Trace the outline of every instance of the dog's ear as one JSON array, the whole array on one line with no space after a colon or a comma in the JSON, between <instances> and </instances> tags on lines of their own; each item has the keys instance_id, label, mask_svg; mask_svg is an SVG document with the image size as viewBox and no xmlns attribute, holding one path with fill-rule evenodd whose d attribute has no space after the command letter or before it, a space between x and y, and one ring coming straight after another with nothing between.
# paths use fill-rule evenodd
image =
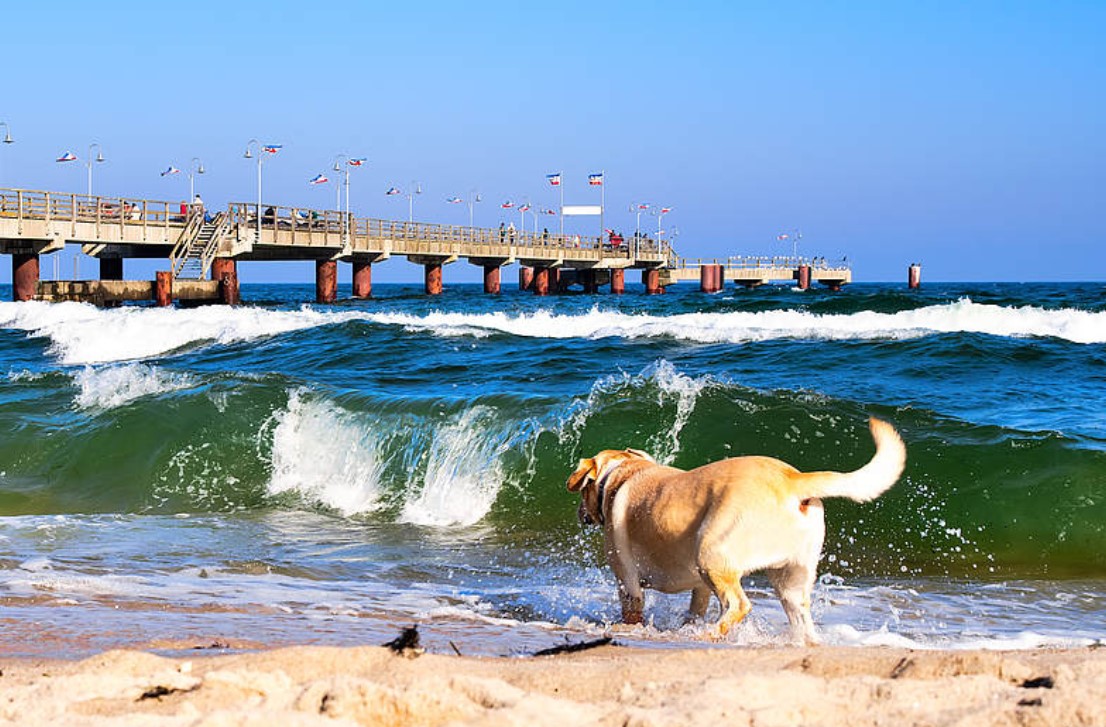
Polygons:
<instances>
[{"instance_id":1,"label":"dog's ear","mask_svg":"<svg viewBox=\"0 0 1106 727\"><path fill-rule=\"evenodd\" d=\"M586 480L589 475L594 479L596 475L596 464L595 459L590 458L580 460L577 468L570 476L567 481L567 487L568 491L573 492L579 491L584 485Z\"/></svg>"},{"instance_id":2,"label":"dog's ear","mask_svg":"<svg viewBox=\"0 0 1106 727\"><path fill-rule=\"evenodd\" d=\"M624 451L653 463L656 463L656 460L649 454L641 450L630 448L628 448Z\"/></svg>"}]
</instances>

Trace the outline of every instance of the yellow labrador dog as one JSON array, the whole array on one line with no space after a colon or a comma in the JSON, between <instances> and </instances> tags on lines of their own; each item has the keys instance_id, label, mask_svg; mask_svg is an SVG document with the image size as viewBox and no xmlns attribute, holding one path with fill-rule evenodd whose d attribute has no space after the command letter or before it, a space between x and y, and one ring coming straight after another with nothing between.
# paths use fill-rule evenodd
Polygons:
<instances>
[{"instance_id":1,"label":"yellow labrador dog","mask_svg":"<svg viewBox=\"0 0 1106 727\"><path fill-rule=\"evenodd\" d=\"M765 571L786 612L794 638L813 644L818 642L810 613L811 593L824 539L824 515L820 497L844 497L861 502L873 500L897 482L907 458L902 439L890 424L874 418L868 423L877 451L868 464L853 472L802 472L782 461L761 455L732 458L687 471L659 464L639 449L607 450L582 461L567 481L568 490L582 494L578 515L583 524L599 524L604 530L608 560L618 580L623 622L629 624L642 623L643 587L669 593L691 590L690 617L703 618L713 592L723 609L715 631L720 638L748 614L752 606L739 581L747 572Z\"/></svg>"}]
</instances>

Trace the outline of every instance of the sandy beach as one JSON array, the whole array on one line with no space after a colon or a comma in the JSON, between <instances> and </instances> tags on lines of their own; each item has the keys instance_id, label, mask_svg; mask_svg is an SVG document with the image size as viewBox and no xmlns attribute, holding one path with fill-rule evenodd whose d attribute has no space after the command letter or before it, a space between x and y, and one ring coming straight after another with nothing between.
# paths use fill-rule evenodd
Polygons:
<instances>
[{"instance_id":1,"label":"sandy beach","mask_svg":"<svg viewBox=\"0 0 1106 727\"><path fill-rule=\"evenodd\" d=\"M641 650L612 645L574 653L537 657L473 658L442 654L400 655L385 647L299 647L221 655L203 649L186 658L166 658L141 651L115 650L80 661L0 659L0 720L19 725L586 725L1039 725L1106 725L1106 651L1095 649L1015 651L932 651L849 647L667 650Z\"/></svg>"}]
</instances>

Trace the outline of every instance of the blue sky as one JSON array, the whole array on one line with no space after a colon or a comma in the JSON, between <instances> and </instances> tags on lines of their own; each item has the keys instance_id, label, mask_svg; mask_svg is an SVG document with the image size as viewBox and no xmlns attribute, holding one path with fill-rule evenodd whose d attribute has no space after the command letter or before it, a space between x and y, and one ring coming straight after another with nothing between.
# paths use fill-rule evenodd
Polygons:
<instances>
[{"instance_id":1,"label":"blue sky","mask_svg":"<svg viewBox=\"0 0 1106 727\"><path fill-rule=\"evenodd\" d=\"M678 228L677 248L686 257L790 253L777 234L802 230L801 254L850 257L857 280L901 280L910 262L921 261L925 280L1103 280L1103 214L1106 204L1106 2L697 2L421 3L197 2L182 4L103 2L8 3L0 20L6 79L0 110L17 143L0 146L0 186L83 192L84 164L56 164L53 159L68 149L82 158L95 140L109 161L95 168L96 193L181 200L189 187L184 174L163 179L158 172L200 156L208 172L196 182L209 207L255 198L257 168L241 156L250 137L285 146L264 168L267 203L333 207L335 187L306 184L340 154L369 157L369 164L352 172L352 207L360 215L405 219L407 201L383 191L418 180L424 192L414 203L417 220L464 224L469 210L444 200L480 190L475 222L488 227L519 218L499 208L505 198L554 207L558 201L544 174L563 170L567 203L598 203L586 174L605 170L608 226L633 231L632 201L671 206L665 228ZM243 281L312 279L307 265L256 263L243 270ZM422 269L395 258L375 268L374 281L420 280ZM479 269L461 262L447 267L446 282L479 280ZM0 280L11 280L5 260Z\"/></svg>"}]
</instances>

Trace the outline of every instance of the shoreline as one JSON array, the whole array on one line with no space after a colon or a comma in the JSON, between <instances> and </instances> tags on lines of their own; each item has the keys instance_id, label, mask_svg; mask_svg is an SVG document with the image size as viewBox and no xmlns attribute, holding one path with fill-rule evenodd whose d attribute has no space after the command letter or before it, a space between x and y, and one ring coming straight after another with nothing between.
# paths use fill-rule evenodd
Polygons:
<instances>
[{"instance_id":1,"label":"shoreline","mask_svg":"<svg viewBox=\"0 0 1106 727\"><path fill-rule=\"evenodd\" d=\"M348 647L298 646L222 655L201 652L185 657L165 657L138 650L113 650L78 661L0 657L0 719L20 724L295 725L381 724L396 725L494 724L499 725L797 725L1106 725L1106 649L1096 647L1018 651L965 650L923 651L890 647L777 647L661 650L609 645L584 651L539 657L470 657L440 654L402 655L380 646Z\"/></svg>"}]
</instances>

